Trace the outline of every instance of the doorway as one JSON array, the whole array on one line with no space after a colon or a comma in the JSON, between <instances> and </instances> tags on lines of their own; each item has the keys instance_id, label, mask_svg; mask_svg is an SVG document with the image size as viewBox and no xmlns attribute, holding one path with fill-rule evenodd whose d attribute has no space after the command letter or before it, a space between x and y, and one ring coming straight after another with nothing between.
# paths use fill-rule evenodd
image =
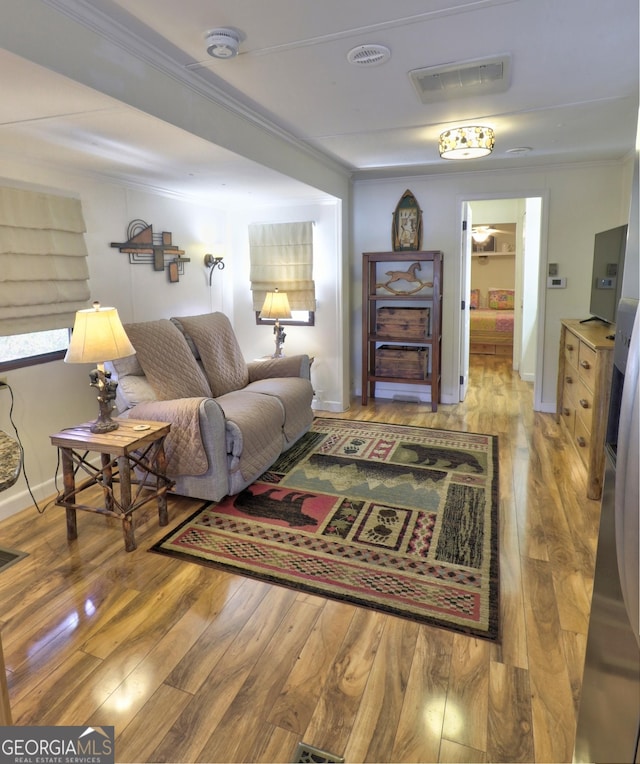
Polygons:
<instances>
[{"instance_id":1,"label":"doorway","mask_svg":"<svg viewBox=\"0 0 640 764\"><path fill-rule=\"evenodd\" d=\"M460 400L464 400L470 360L477 353L498 354L510 358L513 368L524 381L534 382L534 409L539 398L539 389L537 369L539 361L538 331L543 309L543 293L540 289L541 243L543 205L541 196L522 196L518 197L466 199L462 204L463 228L461 281L463 305L469 308L462 323ZM508 335L510 323L513 335Z\"/></svg>"}]
</instances>

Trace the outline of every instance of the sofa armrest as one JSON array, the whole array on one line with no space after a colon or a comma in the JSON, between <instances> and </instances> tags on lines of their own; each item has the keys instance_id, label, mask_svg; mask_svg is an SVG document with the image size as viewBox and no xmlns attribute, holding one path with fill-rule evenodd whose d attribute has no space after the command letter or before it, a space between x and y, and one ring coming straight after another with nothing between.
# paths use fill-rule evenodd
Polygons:
<instances>
[{"instance_id":1,"label":"sofa armrest","mask_svg":"<svg viewBox=\"0 0 640 764\"><path fill-rule=\"evenodd\" d=\"M226 459L226 423L223 411L213 399L199 397L171 400L143 402L124 413L127 418L168 422L172 425L165 444L168 474L172 476L183 474L199 475L209 471L211 459L211 447ZM209 447L204 446L207 440Z\"/></svg>"},{"instance_id":2,"label":"sofa armrest","mask_svg":"<svg viewBox=\"0 0 640 764\"><path fill-rule=\"evenodd\" d=\"M283 377L300 377L306 379L310 379L310 360L308 355L297 355L288 357L270 358L249 362L247 366L249 373L249 382L265 379Z\"/></svg>"}]
</instances>

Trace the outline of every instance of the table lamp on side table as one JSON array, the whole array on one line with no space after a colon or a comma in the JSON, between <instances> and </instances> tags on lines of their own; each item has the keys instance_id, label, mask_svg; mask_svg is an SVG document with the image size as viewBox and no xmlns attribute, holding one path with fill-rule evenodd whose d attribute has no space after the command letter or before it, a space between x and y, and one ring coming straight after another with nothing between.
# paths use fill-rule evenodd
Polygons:
<instances>
[{"instance_id":1,"label":"table lamp on side table","mask_svg":"<svg viewBox=\"0 0 640 764\"><path fill-rule=\"evenodd\" d=\"M98 389L99 417L91 426L91 431L95 433L103 433L118 429L119 423L111 419L116 392L117 382L111 379L111 373L104 370L104 362L135 354L135 351L124 330L115 307L100 307L100 302L93 302L93 308L77 311L72 336L64 361L70 363L97 363L97 368L90 372L90 385Z\"/></svg>"},{"instance_id":2,"label":"table lamp on side table","mask_svg":"<svg viewBox=\"0 0 640 764\"><path fill-rule=\"evenodd\" d=\"M272 357L277 358L283 356L282 349L286 335L279 322L283 318L291 318L291 310L286 292L279 292L276 287L273 292L267 292L263 306L260 314L260 318L265 319L275 319L274 331L275 339L275 351Z\"/></svg>"}]
</instances>

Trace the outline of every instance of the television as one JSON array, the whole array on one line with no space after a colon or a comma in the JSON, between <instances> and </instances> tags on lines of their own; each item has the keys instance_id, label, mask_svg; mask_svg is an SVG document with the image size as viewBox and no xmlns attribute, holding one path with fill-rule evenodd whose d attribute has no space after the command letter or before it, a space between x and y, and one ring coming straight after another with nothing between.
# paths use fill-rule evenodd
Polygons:
<instances>
[{"instance_id":1,"label":"television","mask_svg":"<svg viewBox=\"0 0 640 764\"><path fill-rule=\"evenodd\" d=\"M626 224L595 234L593 263L591 284L590 311L593 318L599 319L608 324L615 323L617 308L621 295L628 226Z\"/></svg>"}]
</instances>

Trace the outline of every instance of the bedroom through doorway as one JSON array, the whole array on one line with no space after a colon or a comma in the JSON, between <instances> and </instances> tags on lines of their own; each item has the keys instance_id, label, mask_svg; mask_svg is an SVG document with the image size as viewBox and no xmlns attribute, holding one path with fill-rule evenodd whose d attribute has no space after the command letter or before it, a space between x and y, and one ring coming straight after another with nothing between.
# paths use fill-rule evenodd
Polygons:
<instances>
[{"instance_id":1,"label":"bedroom through doorway","mask_svg":"<svg viewBox=\"0 0 640 764\"><path fill-rule=\"evenodd\" d=\"M466 373L475 359L480 360L483 355L497 355L510 360L513 368L524 381L533 382L536 389L537 344L538 324L540 318L539 277L542 219L542 197L519 197L468 200L463 203L467 216L468 243L464 254L466 276L463 280L463 298L470 309L461 348L461 364Z\"/></svg>"}]
</instances>

